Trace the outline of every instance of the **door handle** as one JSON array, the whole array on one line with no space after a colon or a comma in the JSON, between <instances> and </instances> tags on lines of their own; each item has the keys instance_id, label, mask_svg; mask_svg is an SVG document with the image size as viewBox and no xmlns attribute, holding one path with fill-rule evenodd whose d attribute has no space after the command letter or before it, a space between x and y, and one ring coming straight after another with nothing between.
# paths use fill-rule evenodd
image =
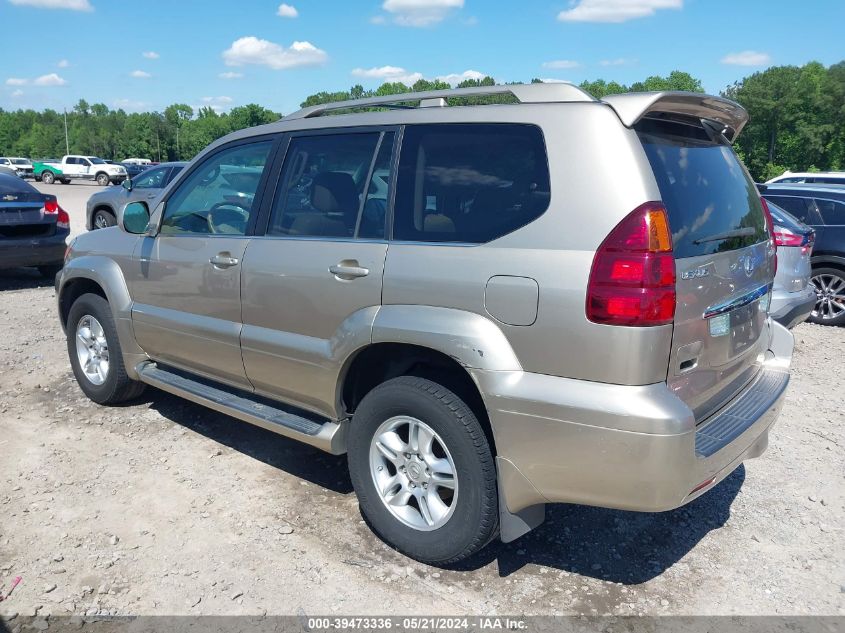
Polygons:
<instances>
[{"instance_id":1,"label":"door handle","mask_svg":"<svg viewBox=\"0 0 845 633\"><path fill-rule=\"evenodd\" d=\"M329 272L339 279L348 280L364 277L369 274L369 269L364 267L359 266L357 261L353 260L349 261L345 261L329 267Z\"/></svg>"},{"instance_id":2,"label":"door handle","mask_svg":"<svg viewBox=\"0 0 845 633\"><path fill-rule=\"evenodd\" d=\"M219 253L208 260L214 267L224 269L238 265L239 259L232 256L226 253Z\"/></svg>"}]
</instances>

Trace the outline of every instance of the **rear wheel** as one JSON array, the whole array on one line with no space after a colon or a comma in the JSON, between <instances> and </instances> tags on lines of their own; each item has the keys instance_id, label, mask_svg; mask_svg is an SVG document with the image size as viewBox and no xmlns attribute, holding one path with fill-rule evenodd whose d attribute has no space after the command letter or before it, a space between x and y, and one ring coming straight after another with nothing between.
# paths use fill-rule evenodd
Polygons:
<instances>
[{"instance_id":1,"label":"rear wheel","mask_svg":"<svg viewBox=\"0 0 845 633\"><path fill-rule=\"evenodd\" d=\"M104 173L100 173L96 175L96 180L97 184L101 186L105 186L109 185L110 181L108 174Z\"/></svg>"},{"instance_id":2,"label":"rear wheel","mask_svg":"<svg viewBox=\"0 0 845 633\"><path fill-rule=\"evenodd\" d=\"M811 282L815 289L817 298L816 304L808 320L815 323L830 325L845 325L845 271L834 268L817 268L812 271Z\"/></svg>"},{"instance_id":3,"label":"rear wheel","mask_svg":"<svg viewBox=\"0 0 845 633\"><path fill-rule=\"evenodd\" d=\"M92 400L100 404L115 404L137 397L143 392L146 385L128 378L123 362L120 344L109 304L102 296L88 293L80 296L72 305L67 319L67 347L73 371L80 388Z\"/></svg>"},{"instance_id":4,"label":"rear wheel","mask_svg":"<svg viewBox=\"0 0 845 633\"><path fill-rule=\"evenodd\" d=\"M393 547L413 558L434 565L448 565L462 560L483 548L498 533L498 504L494 460L485 434L472 410L455 394L444 386L422 378L406 376L390 380L373 389L359 404L351 424L348 446L348 464L362 512L377 534Z\"/></svg>"},{"instance_id":5,"label":"rear wheel","mask_svg":"<svg viewBox=\"0 0 845 633\"><path fill-rule=\"evenodd\" d=\"M92 225L94 229L99 229L111 227L116 225L116 218L111 212L100 209L95 212L92 221Z\"/></svg>"},{"instance_id":6,"label":"rear wheel","mask_svg":"<svg viewBox=\"0 0 845 633\"><path fill-rule=\"evenodd\" d=\"M53 173L49 171L44 171L41 176L41 181L45 184L49 185L54 183L55 177Z\"/></svg>"}]
</instances>

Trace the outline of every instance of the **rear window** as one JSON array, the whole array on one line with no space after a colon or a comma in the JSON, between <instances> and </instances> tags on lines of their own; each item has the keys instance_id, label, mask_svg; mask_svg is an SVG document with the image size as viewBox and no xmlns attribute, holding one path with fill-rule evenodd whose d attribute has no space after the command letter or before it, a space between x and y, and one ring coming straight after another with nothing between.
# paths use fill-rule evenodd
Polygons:
<instances>
[{"instance_id":1,"label":"rear window","mask_svg":"<svg viewBox=\"0 0 845 633\"><path fill-rule=\"evenodd\" d=\"M38 190L20 178L9 174L0 174L0 194L20 194L24 193L29 194L39 194Z\"/></svg>"},{"instance_id":2,"label":"rear window","mask_svg":"<svg viewBox=\"0 0 845 633\"><path fill-rule=\"evenodd\" d=\"M485 243L511 232L533 221L547 210L550 199L550 180L544 140L539 127L522 124L436 124L406 126L402 142L394 216L394 239L431 242Z\"/></svg>"},{"instance_id":3,"label":"rear window","mask_svg":"<svg viewBox=\"0 0 845 633\"><path fill-rule=\"evenodd\" d=\"M801 233L808 230L809 227L779 206L767 199L769 210L775 225L786 228L794 232Z\"/></svg>"},{"instance_id":4,"label":"rear window","mask_svg":"<svg viewBox=\"0 0 845 633\"><path fill-rule=\"evenodd\" d=\"M680 122L647 120L638 126L642 143L653 171L668 214L675 256L679 258L693 257L744 248L767 239L764 217L758 191L730 147L713 141L703 127Z\"/></svg>"},{"instance_id":5,"label":"rear window","mask_svg":"<svg viewBox=\"0 0 845 633\"><path fill-rule=\"evenodd\" d=\"M792 196L780 196L765 194L766 201L772 202L781 207L802 222L808 225L815 225L819 223L816 219L813 212L813 205L811 199Z\"/></svg>"}]
</instances>

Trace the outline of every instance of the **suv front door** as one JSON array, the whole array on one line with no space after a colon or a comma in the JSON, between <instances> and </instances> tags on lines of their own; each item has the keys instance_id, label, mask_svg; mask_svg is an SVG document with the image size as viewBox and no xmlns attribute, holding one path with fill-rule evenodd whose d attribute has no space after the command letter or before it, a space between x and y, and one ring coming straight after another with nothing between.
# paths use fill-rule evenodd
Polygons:
<instances>
[{"instance_id":1,"label":"suv front door","mask_svg":"<svg viewBox=\"0 0 845 633\"><path fill-rule=\"evenodd\" d=\"M132 319L136 341L152 359L243 388L250 388L241 360L239 339L241 328L240 287L241 264L253 229L268 164L275 142L273 138L263 137L222 148L203 160L169 192L153 219L159 221L157 235L143 237L136 249L129 288L133 297Z\"/></svg>"},{"instance_id":2,"label":"suv front door","mask_svg":"<svg viewBox=\"0 0 845 633\"><path fill-rule=\"evenodd\" d=\"M276 397L327 416L335 415L334 399L341 362L357 347L370 343L372 324L381 302L383 268L387 250L385 219L390 200L393 147L396 134L393 128L343 131L310 132L291 135L272 204L267 205L266 233L251 242L242 270L242 319L241 349L247 376L257 392Z\"/></svg>"}]
</instances>

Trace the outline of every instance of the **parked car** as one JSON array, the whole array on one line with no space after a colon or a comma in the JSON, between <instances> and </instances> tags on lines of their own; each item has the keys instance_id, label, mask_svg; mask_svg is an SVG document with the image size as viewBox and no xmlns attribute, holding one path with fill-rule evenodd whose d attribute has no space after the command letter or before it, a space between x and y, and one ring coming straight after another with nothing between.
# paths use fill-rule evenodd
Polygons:
<instances>
[{"instance_id":1,"label":"parked car","mask_svg":"<svg viewBox=\"0 0 845 633\"><path fill-rule=\"evenodd\" d=\"M14 170L19 177L24 178L33 178L33 165L28 159L19 157L0 157L0 166L8 167Z\"/></svg>"},{"instance_id":2,"label":"parked car","mask_svg":"<svg viewBox=\"0 0 845 633\"><path fill-rule=\"evenodd\" d=\"M233 132L201 152L151 205L134 201L118 212L118 228L84 233L72 245L57 284L58 307L74 375L87 396L102 405L122 402L153 386L335 454L345 453L362 512L373 529L390 545L421 561L442 566L468 557L497 536L510 541L542 522L546 502L567 502L651 512L678 507L701 495L765 448L789 380L793 336L766 314L776 267L773 227L750 178L730 146L748 119L740 105L719 97L689 93L618 94L598 101L571 84L533 84L412 93L307 107L276 123ZM449 98L511 94L513 105L448 107ZM412 100L420 108L383 108ZM360 111L329 117L340 108Z\"/></svg>"},{"instance_id":3,"label":"parked car","mask_svg":"<svg viewBox=\"0 0 845 633\"><path fill-rule=\"evenodd\" d=\"M147 169L139 177L125 180L120 188L108 188L91 196L87 202L86 223L86 229L91 230L105 228L115 225L118 214L118 210L123 208L127 203L140 200L151 202L162 190L184 167L188 163L180 162L162 163L159 167Z\"/></svg>"},{"instance_id":4,"label":"parked car","mask_svg":"<svg viewBox=\"0 0 845 633\"><path fill-rule=\"evenodd\" d=\"M119 184L127 178L126 169L121 165L113 165L106 163L103 159L93 156L66 155L58 162L36 161L33 165L35 178L47 184L53 184L56 180L64 184L69 184L73 179L94 180L101 186L106 186L110 183Z\"/></svg>"},{"instance_id":5,"label":"parked car","mask_svg":"<svg viewBox=\"0 0 845 633\"><path fill-rule=\"evenodd\" d=\"M16 175L0 173L0 269L23 267L36 267L42 275L52 279L61 268L66 247L66 239L69 234L69 215L59 206L55 196L42 193Z\"/></svg>"},{"instance_id":6,"label":"parked car","mask_svg":"<svg viewBox=\"0 0 845 633\"><path fill-rule=\"evenodd\" d=\"M811 272L810 260L815 237L815 231L772 202L768 202L764 200L774 221L774 232L777 249L777 269L773 287L770 314L773 319L790 329L805 321L815 308L817 298L815 288L810 282Z\"/></svg>"},{"instance_id":7,"label":"parked car","mask_svg":"<svg viewBox=\"0 0 845 633\"><path fill-rule=\"evenodd\" d=\"M765 185L763 193L765 199L778 205L802 222L815 229L816 237L811 258L812 273L811 280L817 295L816 305L809 318L812 322L830 325L845 325L845 187L836 185L792 184Z\"/></svg>"},{"instance_id":8,"label":"parked car","mask_svg":"<svg viewBox=\"0 0 845 633\"><path fill-rule=\"evenodd\" d=\"M0 174L3 174L12 176L19 177L17 171L11 167L0 165Z\"/></svg>"},{"instance_id":9,"label":"parked car","mask_svg":"<svg viewBox=\"0 0 845 633\"><path fill-rule=\"evenodd\" d=\"M124 168L126 170L127 176L130 179L135 178L151 167L145 164L136 163L132 163L122 162L121 164Z\"/></svg>"},{"instance_id":10,"label":"parked car","mask_svg":"<svg viewBox=\"0 0 845 633\"><path fill-rule=\"evenodd\" d=\"M794 184L798 183L819 184L841 184L845 185L845 172L793 172L787 171L780 176L768 180L765 184Z\"/></svg>"}]
</instances>

